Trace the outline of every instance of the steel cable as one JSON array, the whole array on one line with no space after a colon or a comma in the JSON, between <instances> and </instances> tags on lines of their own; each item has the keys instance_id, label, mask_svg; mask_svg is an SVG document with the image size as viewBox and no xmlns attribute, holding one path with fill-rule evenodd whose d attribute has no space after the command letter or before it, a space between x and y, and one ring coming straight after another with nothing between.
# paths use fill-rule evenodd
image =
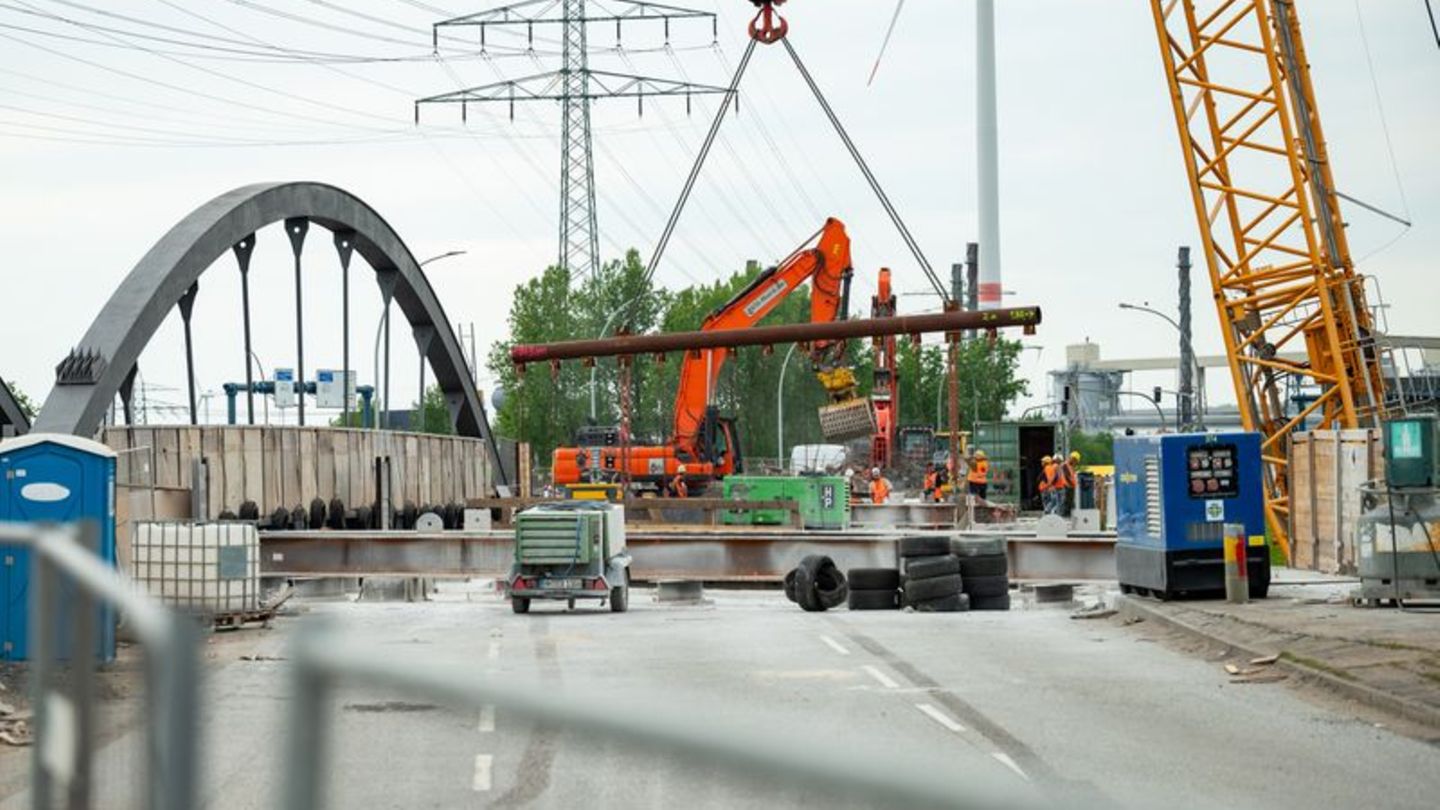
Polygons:
<instances>
[{"instance_id":1,"label":"steel cable","mask_svg":"<svg viewBox=\"0 0 1440 810\"><path fill-rule=\"evenodd\" d=\"M869 184L910 250L939 295L944 299L949 300L949 294L881 186L831 106L791 43L787 36L781 40L804 80Z\"/></svg>"},{"instance_id":2,"label":"steel cable","mask_svg":"<svg viewBox=\"0 0 1440 810\"><path fill-rule=\"evenodd\" d=\"M685 204L693 189L699 173L709 152L715 141L726 113L737 93L739 84L753 55L757 41L751 39L727 89L723 103L719 106L715 117L685 183L660 239L646 268L645 279L647 283L651 280L674 230Z\"/></svg>"}]
</instances>

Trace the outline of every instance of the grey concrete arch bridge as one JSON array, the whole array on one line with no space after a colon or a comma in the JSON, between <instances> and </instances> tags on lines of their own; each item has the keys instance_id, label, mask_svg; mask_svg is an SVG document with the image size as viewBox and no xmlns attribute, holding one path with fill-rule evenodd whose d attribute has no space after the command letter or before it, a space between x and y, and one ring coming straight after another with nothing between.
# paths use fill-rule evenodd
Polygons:
<instances>
[{"instance_id":1,"label":"grey concrete arch bridge","mask_svg":"<svg viewBox=\"0 0 1440 810\"><path fill-rule=\"evenodd\" d=\"M184 320L193 421L194 377L189 337L189 317L200 277L228 251L233 253L245 278L257 230L282 221L294 255L297 283L301 273L301 251L310 223L331 231L342 270L346 316L346 368L351 367L348 358L349 264L356 252L370 265L388 311L393 301L410 324L423 358L445 396L458 435L484 440L501 483L505 474L483 404L473 384L462 349L441 304L412 253L388 223L365 202L338 187L309 181L252 184L229 191L200 206L172 227L125 277L70 354L57 367L55 385L35 421L35 431L95 436L106 412L119 394L131 422L130 401L139 356L172 309L178 307ZM297 335L300 377L304 375L303 311L297 286ZM244 295L247 379L250 375L248 292Z\"/></svg>"}]
</instances>

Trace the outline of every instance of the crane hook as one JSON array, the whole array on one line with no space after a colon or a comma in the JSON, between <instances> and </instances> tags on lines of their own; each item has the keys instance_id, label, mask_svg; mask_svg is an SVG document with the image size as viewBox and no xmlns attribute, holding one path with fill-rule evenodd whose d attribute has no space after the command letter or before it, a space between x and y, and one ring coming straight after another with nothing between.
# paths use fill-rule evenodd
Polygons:
<instances>
[{"instance_id":1,"label":"crane hook","mask_svg":"<svg viewBox=\"0 0 1440 810\"><path fill-rule=\"evenodd\" d=\"M785 37L788 31L788 22L776 11L775 7L783 4L787 0L750 0L759 10L749 26L749 33L752 39L764 44L772 44Z\"/></svg>"}]
</instances>

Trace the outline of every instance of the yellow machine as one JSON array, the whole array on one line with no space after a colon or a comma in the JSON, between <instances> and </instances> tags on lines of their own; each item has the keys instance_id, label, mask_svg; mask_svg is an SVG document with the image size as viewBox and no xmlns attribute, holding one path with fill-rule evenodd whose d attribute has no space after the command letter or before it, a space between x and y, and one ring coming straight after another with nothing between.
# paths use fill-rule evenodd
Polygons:
<instances>
[{"instance_id":1,"label":"yellow machine","mask_svg":"<svg viewBox=\"0 0 1440 810\"><path fill-rule=\"evenodd\" d=\"M573 500L619 502L623 495L623 489L621 485L616 483L577 483L568 485L565 489L568 499Z\"/></svg>"}]
</instances>

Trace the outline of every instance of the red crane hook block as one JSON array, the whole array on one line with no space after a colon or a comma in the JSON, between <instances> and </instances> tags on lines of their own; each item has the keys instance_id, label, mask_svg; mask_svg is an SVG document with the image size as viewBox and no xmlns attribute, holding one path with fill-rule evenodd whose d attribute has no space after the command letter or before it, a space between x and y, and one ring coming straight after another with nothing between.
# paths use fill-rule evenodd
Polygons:
<instances>
[{"instance_id":1,"label":"red crane hook block","mask_svg":"<svg viewBox=\"0 0 1440 810\"><path fill-rule=\"evenodd\" d=\"M788 32L788 22L776 11L775 7L783 4L787 0L751 0L760 9L754 19L750 22L749 33L752 39L764 44L772 44L785 37Z\"/></svg>"}]
</instances>

